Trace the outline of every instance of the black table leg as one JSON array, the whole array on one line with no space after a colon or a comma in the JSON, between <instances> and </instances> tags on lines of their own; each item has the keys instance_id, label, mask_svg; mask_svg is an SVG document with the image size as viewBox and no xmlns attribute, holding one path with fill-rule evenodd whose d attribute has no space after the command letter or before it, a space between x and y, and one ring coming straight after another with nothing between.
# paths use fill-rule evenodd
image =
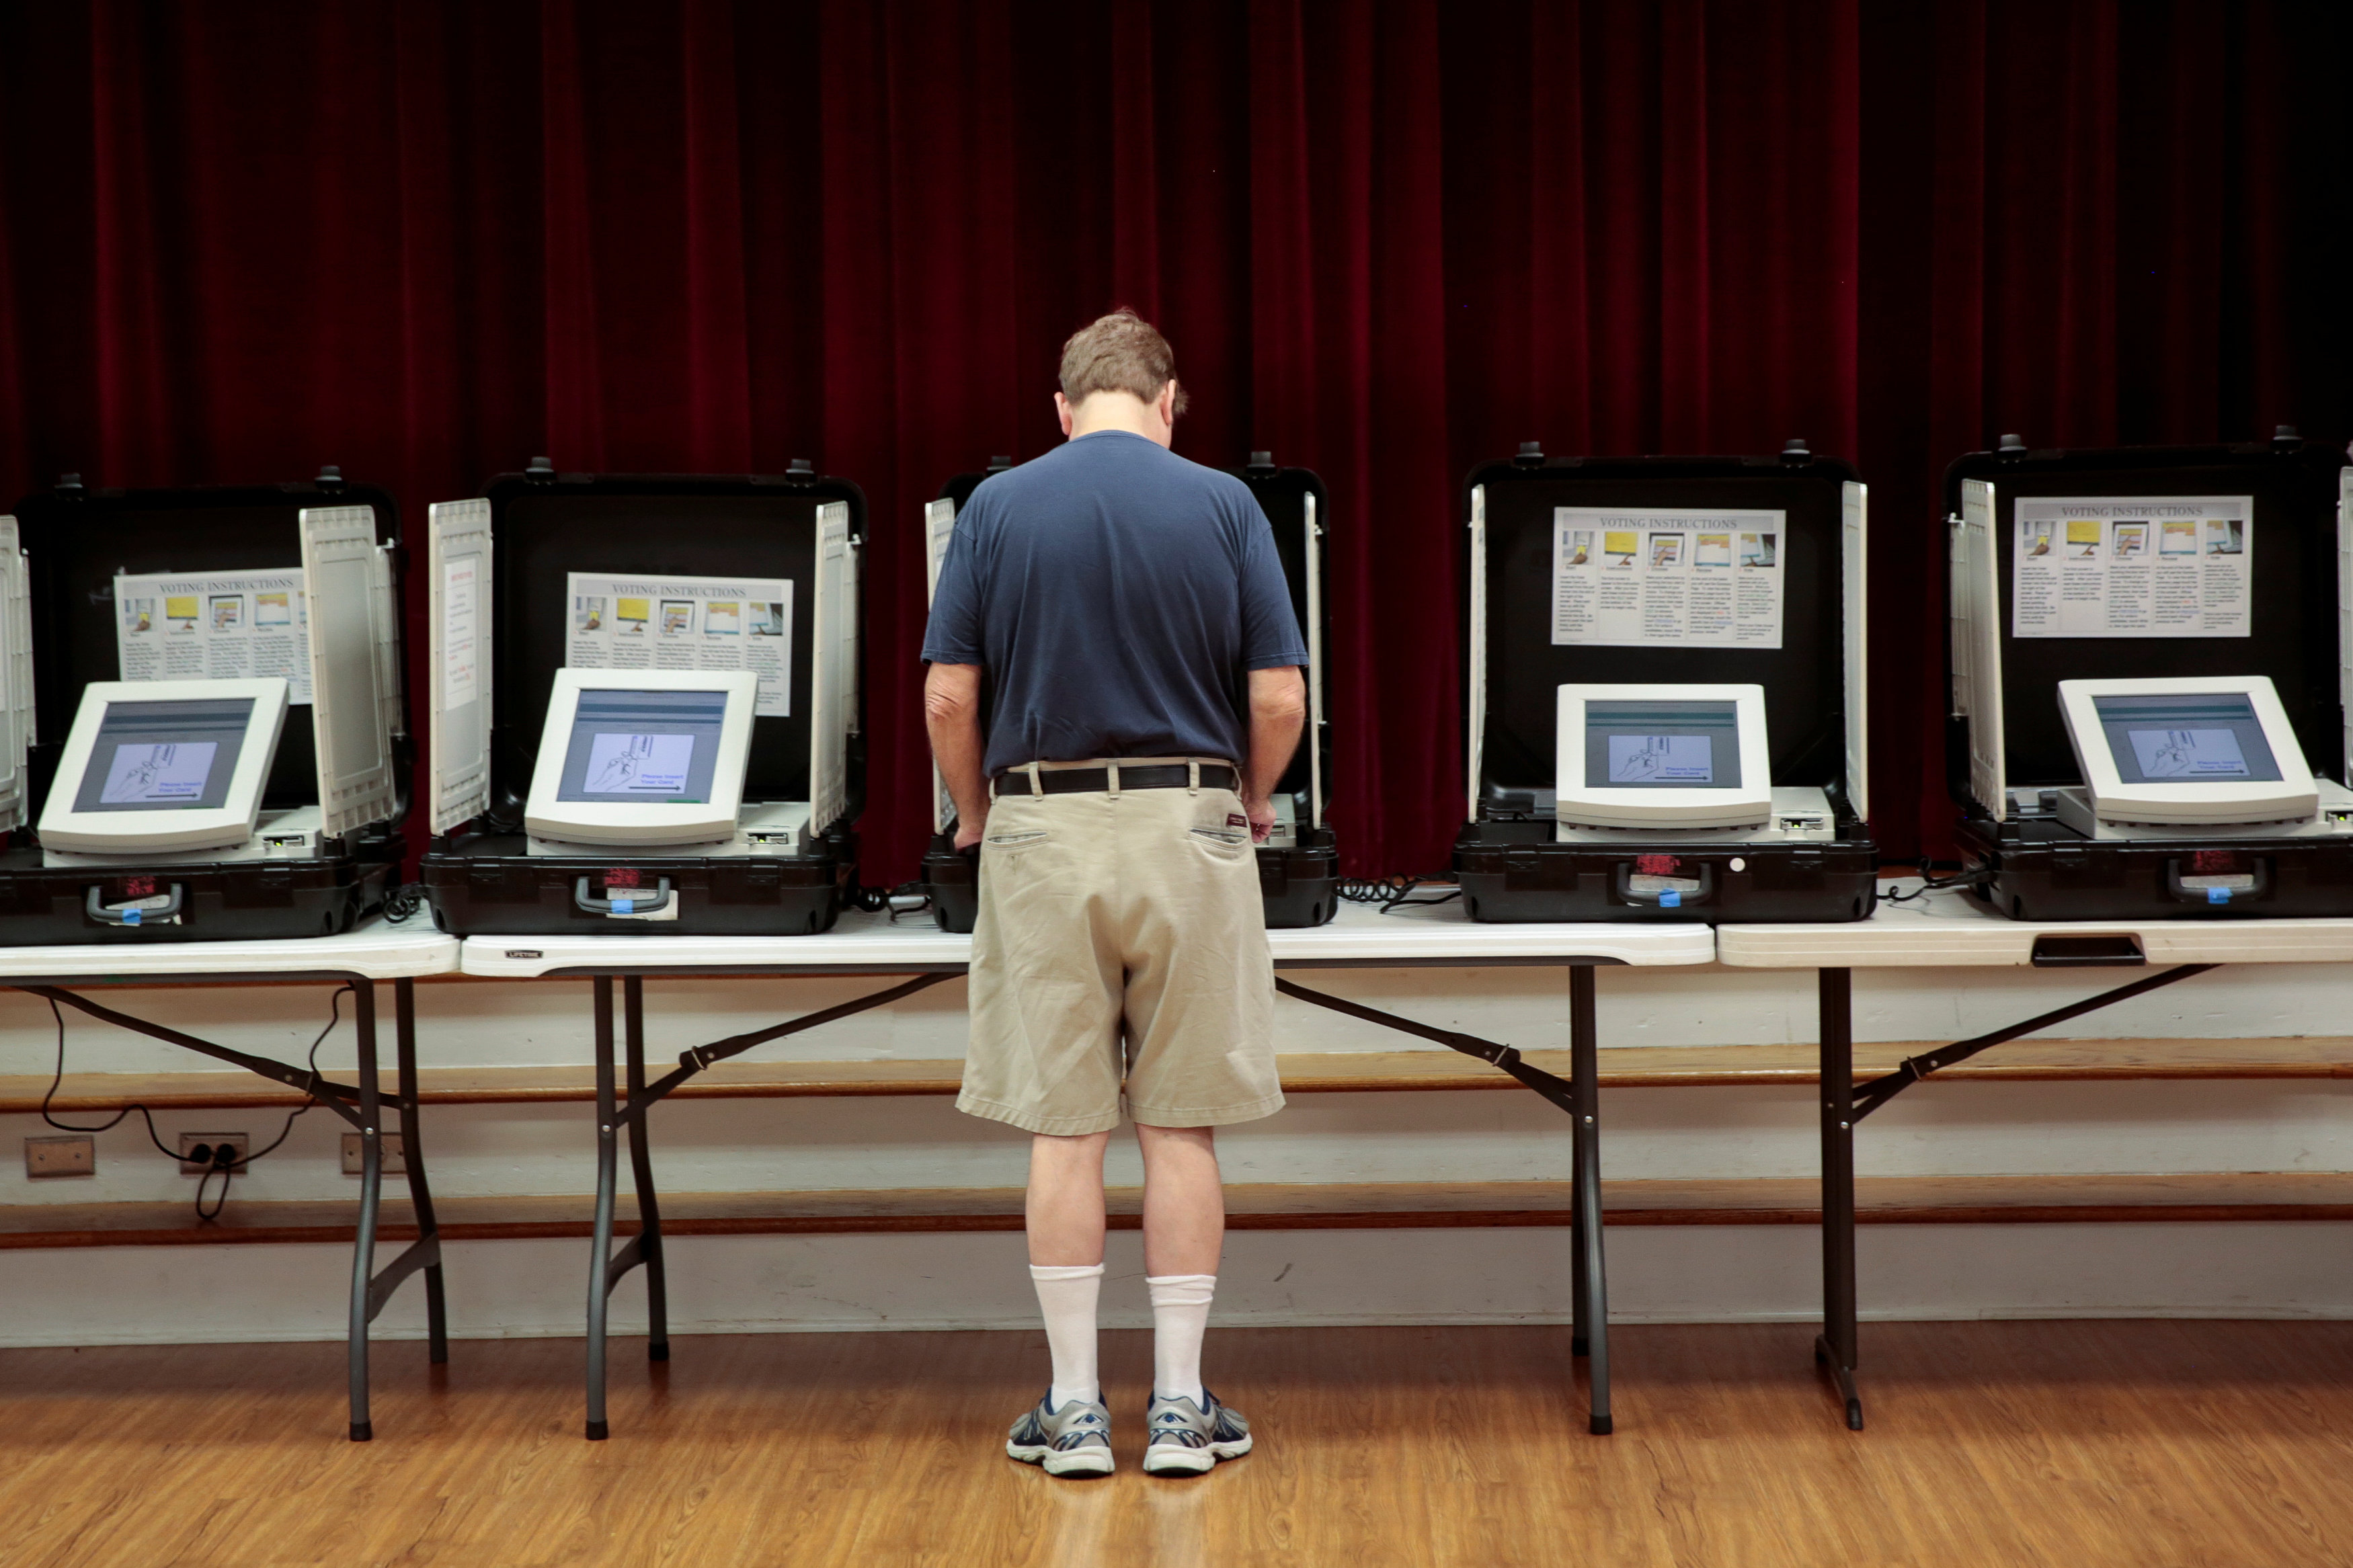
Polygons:
<instances>
[{"instance_id":1,"label":"black table leg","mask_svg":"<svg viewBox=\"0 0 2353 1568\"><path fill-rule=\"evenodd\" d=\"M1851 970L1824 967L1819 976L1822 1178L1822 1249L1824 1289L1824 1331L1815 1342L1816 1358L1834 1381L1843 1400L1848 1428L1862 1431L1864 1422L1855 1376L1858 1358L1853 1145L1854 1124Z\"/></svg>"},{"instance_id":2,"label":"black table leg","mask_svg":"<svg viewBox=\"0 0 2353 1568\"><path fill-rule=\"evenodd\" d=\"M1567 1080L1528 1063L1515 1047L1389 1014L1299 985L1278 975L1274 983L1278 994L1373 1024L1432 1041L1499 1068L1572 1118L1572 1355L1588 1359L1592 1433L1607 1436L1613 1428L1609 1396L1606 1277L1599 1159L1598 1043L1593 963L1567 960L1571 979L1572 1077ZM906 993L903 986L868 1000L869 1006Z\"/></svg>"},{"instance_id":3,"label":"black table leg","mask_svg":"<svg viewBox=\"0 0 2353 1568\"><path fill-rule=\"evenodd\" d=\"M354 1005L363 1182L353 1260L348 1347L350 1420L349 1436L353 1442L373 1439L369 1403L368 1331L373 1297L375 1241L381 1197L381 1112L374 983L359 980L352 984Z\"/></svg>"},{"instance_id":4,"label":"black table leg","mask_svg":"<svg viewBox=\"0 0 2353 1568\"><path fill-rule=\"evenodd\" d=\"M1576 1171L1575 1184L1578 1310L1583 1319L1588 1346L1591 1433L1603 1436L1611 1432L1607 1297L1600 1179L1599 1168L1598 1045L1594 970L1589 964L1571 968L1572 1079L1576 1109L1573 1114Z\"/></svg>"},{"instance_id":5,"label":"black table leg","mask_svg":"<svg viewBox=\"0 0 2353 1568\"><path fill-rule=\"evenodd\" d=\"M418 1230L418 1246L430 1246L432 1261L425 1267L429 1360L433 1365L448 1362L447 1319L443 1272L438 1248L438 1226L422 1153L419 1121L413 978L395 980L396 1040L404 1166Z\"/></svg>"},{"instance_id":6,"label":"black table leg","mask_svg":"<svg viewBox=\"0 0 2353 1568\"><path fill-rule=\"evenodd\" d=\"M1589 1353L1589 1332L1587 1305L1588 1280L1585 1247L1586 1232L1583 1202L1582 1172L1588 1129L1580 1112L1572 1112L1571 1226L1572 1273L1572 1329L1571 1350L1573 1359L1587 1358ZM1575 1005L1576 976L1581 973L1589 976L1590 969L1571 968L1572 1009Z\"/></svg>"},{"instance_id":7,"label":"black table leg","mask_svg":"<svg viewBox=\"0 0 2353 1568\"><path fill-rule=\"evenodd\" d=\"M659 1217L649 1151L648 1115L642 1111L628 1120L629 1152L640 1227L638 1244L639 1258L646 1270L649 1313L649 1358L656 1363L669 1360L670 1352L667 1330L666 1274ZM631 974L623 979L624 1028L628 1092L632 1102L646 1089L643 1015L643 976Z\"/></svg>"},{"instance_id":8,"label":"black table leg","mask_svg":"<svg viewBox=\"0 0 2353 1568\"><path fill-rule=\"evenodd\" d=\"M1588 1283L1585 1250L1585 1226L1582 1204L1582 1184L1577 1173L1581 1168L1586 1135L1581 1121L1572 1117L1571 1228L1572 1265L1572 1358L1587 1358L1590 1350L1586 1302Z\"/></svg>"},{"instance_id":9,"label":"black table leg","mask_svg":"<svg viewBox=\"0 0 2353 1568\"><path fill-rule=\"evenodd\" d=\"M594 1034L597 1133L597 1173L591 1274L588 1291L586 1436L591 1440L604 1440L609 1433L606 1405L607 1305L611 1281L611 1250L617 1181L616 1106L613 1024L613 984L610 976L598 975L593 978Z\"/></svg>"}]
</instances>

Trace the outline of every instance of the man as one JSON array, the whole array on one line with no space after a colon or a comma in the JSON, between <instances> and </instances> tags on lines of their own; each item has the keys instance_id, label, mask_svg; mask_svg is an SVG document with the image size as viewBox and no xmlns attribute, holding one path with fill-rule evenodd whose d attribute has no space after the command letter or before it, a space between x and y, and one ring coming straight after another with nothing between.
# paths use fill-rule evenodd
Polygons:
<instances>
[{"instance_id":1,"label":"man","mask_svg":"<svg viewBox=\"0 0 2353 1568\"><path fill-rule=\"evenodd\" d=\"M1029 1257L1053 1359L1050 1392L1012 1426L1007 1453L1060 1476L1110 1471L1109 1421L1096 1375L1095 1315L1104 1253L1104 1150L1124 1110L1135 1123L1145 1171L1144 1245L1156 1338L1145 1471L1196 1475L1250 1449L1249 1425L1204 1388L1198 1362L1225 1228L1213 1128L1270 1115L1282 1105L1271 1040L1272 977L1252 846L1272 831L1271 792L1297 746L1304 712L1303 647L1268 523L1245 485L1168 450L1183 401L1167 342L1131 310L1097 320L1065 343L1056 399L1066 445L978 486L960 518L940 578L924 647L926 718L934 752L958 811L957 847L980 846L979 902L970 980L971 1038L958 1108L1033 1133L1026 1213Z\"/></svg>"}]
</instances>

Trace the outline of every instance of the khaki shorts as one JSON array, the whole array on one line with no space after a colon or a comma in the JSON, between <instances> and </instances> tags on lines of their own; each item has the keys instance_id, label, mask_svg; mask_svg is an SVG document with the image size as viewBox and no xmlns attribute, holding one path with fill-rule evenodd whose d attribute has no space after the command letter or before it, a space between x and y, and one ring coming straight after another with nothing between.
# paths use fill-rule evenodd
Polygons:
<instances>
[{"instance_id":1,"label":"khaki shorts","mask_svg":"<svg viewBox=\"0 0 2353 1568\"><path fill-rule=\"evenodd\" d=\"M983 840L970 984L971 1037L958 1109L1037 1132L1071 1136L1115 1129L1123 1112L1148 1126L1195 1127L1240 1122L1271 1114L1283 1105L1271 1040L1273 980L1251 836L1240 801L1231 790L1172 788L1031 795L1023 772L1000 782Z\"/></svg>"}]
</instances>

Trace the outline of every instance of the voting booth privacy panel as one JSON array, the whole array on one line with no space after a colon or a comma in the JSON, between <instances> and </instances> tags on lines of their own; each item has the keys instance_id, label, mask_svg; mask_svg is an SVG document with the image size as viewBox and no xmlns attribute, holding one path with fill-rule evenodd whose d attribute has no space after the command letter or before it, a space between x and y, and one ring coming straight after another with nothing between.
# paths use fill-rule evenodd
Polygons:
<instances>
[{"instance_id":1,"label":"voting booth privacy panel","mask_svg":"<svg viewBox=\"0 0 2353 1568\"><path fill-rule=\"evenodd\" d=\"M1796 440L1776 458L1546 458L1532 445L1467 477L1467 819L1453 860L1471 918L1486 921L1836 921L1863 920L1874 907L1876 853L1867 830L1864 641L1865 489L1850 464L1813 455Z\"/></svg>"},{"instance_id":2,"label":"voting booth privacy panel","mask_svg":"<svg viewBox=\"0 0 2353 1568\"><path fill-rule=\"evenodd\" d=\"M1337 910L1339 879L1336 836L1325 818L1332 802L1333 753L1327 695L1331 625L1325 545L1329 504L1321 479L1310 468L1276 467L1270 452L1255 452L1239 476L1250 485L1270 523L1291 592L1293 609L1310 652L1306 679L1309 710L1305 735L1276 790L1277 833L1257 854L1269 927L1308 927L1330 921Z\"/></svg>"},{"instance_id":3,"label":"voting booth privacy panel","mask_svg":"<svg viewBox=\"0 0 2353 1568\"><path fill-rule=\"evenodd\" d=\"M958 853L953 841L956 813L935 764L933 771L932 836L921 866L922 885L940 928L950 932L970 933L977 919L978 847ZM953 535L956 518L975 489L989 476L1012 468L1010 457L993 457L987 473L965 473L952 477L924 510L927 605L935 595L940 574Z\"/></svg>"},{"instance_id":4,"label":"voting booth privacy panel","mask_svg":"<svg viewBox=\"0 0 2353 1568\"><path fill-rule=\"evenodd\" d=\"M432 507L427 564L433 718L429 760L433 840L422 873L440 928L461 934L791 935L827 931L853 888L864 776L859 678L859 558L866 506L859 488L797 464L785 476L599 476L557 473L542 458L527 472L494 479L481 498Z\"/></svg>"},{"instance_id":5,"label":"voting booth privacy panel","mask_svg":"<svg viewBox=\"0 0 2353 1568\"><path fill-rule=\"evenodd\" d=\"M1324 818L1331 802L1332 743L1325 694L1324 656L1330 645L1329 602L1324 545L1329 501L1319 476L1308 468L1277 467L1269 452L1258 451L1234 474L1248 485L1270 522L1296 616L1308 645L1308 723L1299 751L1276 788L1277 831L1256 853L1267 926L1292 929L1321 925L1333 919L1338 905L1339 873L1335 836ZM976 919L978 856L955 852L953 841L954 807L934 773L934 837L923 864L923 887L943 930L968 933ZM928 585L934 591L958 514L981 481L1011 467L1010 458L997 458L986 473L957 474L924 509Z\"/></svg>"},{"instance_id":6,"label":"voting booth privacy panel","mask_svg":"<svg viewBox=\"0 0 2353 1568\"><path fill-rule=\"evenodd\" d=\"M2200 447L2030 451L2019 438L1954 461L1946 476L1950 580L1948 781L1965 813L1957 833L1972 895L2000 913L2028 921L2353 915L2353 794L2348 794L2348 616L2353 547L2345 531L2343 455L2283 429L2274 442Z\"/></svg>"},{"instance_id":7,"label":"voting booth privacy panel","mask_svg":"<svg viewBox=\"0 0 2353 1568\"><path fill-rule=\"evenodd\" d=\"M38 823L31 842L15 833L0 860L0 941L13 945L267 939L337 934L380 903L396 876L409 758L398 635L398 517L390 496L325 470L317 482L262 487L140 490L87 489L75 479L24 500L0 543L7 737L0 745L0 822L12 829Z\"/></svg>"}]
</instances>

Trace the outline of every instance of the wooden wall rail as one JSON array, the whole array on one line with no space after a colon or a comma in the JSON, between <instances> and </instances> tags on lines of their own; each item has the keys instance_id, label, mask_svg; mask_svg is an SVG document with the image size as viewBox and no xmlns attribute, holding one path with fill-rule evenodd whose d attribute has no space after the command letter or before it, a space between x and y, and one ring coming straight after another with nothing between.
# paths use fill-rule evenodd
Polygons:
<instances>
[{"instance_id":1,"label":"wooden wall rail","mask_svg":"<svg viewBox=\"0 0 2353 1568\"><path fill-rule=\"evenodd\" d=\"M2353 1221L2353 1173L2200 1173L1873 1178L1858 1183L1858 1219L1871 1225ZM1569 1185L1556 1182L1233 1184L1228 1188L1229 1227L1236 1229L1475 1228L1567 1226ZM1023 1193L1014 1187L663 1194L664 1232L671 1236L928 1233L1020 1230ZM349 1201L237 1202L217 1222L197 1223L188 1204L53 1204L0 1206L0 1250L167 1245L350 1243L353 1235ZM1607 1223L1620 1226L1813 1226L1820 1222L1818 1184L1810 1178L1717 1181L1618 1181L1604 1187ZM592 1200L585 1195L442 1198L438 1205L445 1240L482 1240L588 1237ZM381 1237L391 1241L414 1237L413 1217L404 1203L386 1197ZM1116 1188L1110 1196L1113 1228L1136 1227L1141 1192Z\"/></svg>"},{"instance_id":2,"label":"wooden wall rail","mask_svg":"<svg viewBox=\"0 0 2353 1568\"><path fill-rule=\"evenodd\" d=\"M2065 1081L2144 1079L2353 1079L2353 1037L2297 1037L2219 1040L2153 1039L2022 1040L1936 1075L1939 1081ZM774 1060L721 1063L675 1091L674 1099L953 1096L959 1087L960 1061L936 1060ZM1814 1044L1612 1047L1600 1050L1600 1086L1610 1089L1811 1085L1819 1080ZM1408 1050L1286 1054L1279 1059L1287 1092L1519 1091L1516 1082L1499 1071L1440 1047ZM111 1112L134 1101L159 1110L293 1106L300 1094L239 1071L68 1074L52 1106L59 1113ZM594 1099L593 1075L586 1066L429 1068L420 1073L423 1100L429 1104L572 1103ZM1857 1080L1877 1076L1936 1043L1902 1042L1855 1046ZM47 1075L0 1075L0 1113L37 1112L51 1081ZM1569 1072L1567 1051L1535 1050L1525 1059L1560 1075Z\"/></svg>"}]
</instances>

